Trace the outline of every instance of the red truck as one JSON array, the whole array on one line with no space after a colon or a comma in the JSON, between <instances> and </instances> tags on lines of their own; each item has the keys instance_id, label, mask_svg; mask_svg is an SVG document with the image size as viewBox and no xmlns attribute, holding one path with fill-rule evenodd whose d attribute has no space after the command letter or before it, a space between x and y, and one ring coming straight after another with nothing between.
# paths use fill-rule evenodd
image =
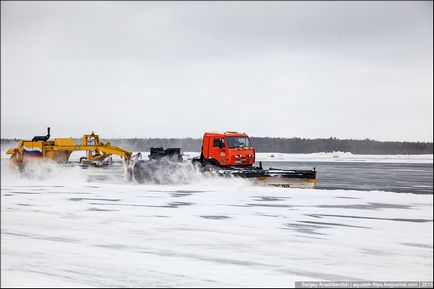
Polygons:
<instances>
[{"instance_id":1,"label":"red truck","mask_svg":"<svg viewBox=\"0 0 434 289\"><path fill-rule=\"evenodd\" d=\"M252 167L255 162L255 150L251 144L249 136L245 133L231 132L220 133L216 132L205 132L203 138L201 153L200 157L192 159L195 164L201 164L205 170L228 167Z\"/></svg>"},{"instance_id":2,"label":"red truck","mask_svg":"<svg viewBox=\"0 0 434 289\"><path fill-rule=\"evenodd\" d=\"M192 162L203 171L208 172L213 172L216 176L225 177L238 177L252 180L254 183L275 186L312 188L316 183L316 170L289 170L273 168L263 169L261 161L255 168L255 150L252 145L249 137L246 133L230 132L219 133L217 132L205 132L203 137L200 157L192 158ZM177 167L176 163L182 161L182 156L180 148L151 148L149 157L150 161L140 161L135 164L134 169L134 175L136 180L140 183L152 180L156 171L169 173Z\"/></svg>"}]
</instances>

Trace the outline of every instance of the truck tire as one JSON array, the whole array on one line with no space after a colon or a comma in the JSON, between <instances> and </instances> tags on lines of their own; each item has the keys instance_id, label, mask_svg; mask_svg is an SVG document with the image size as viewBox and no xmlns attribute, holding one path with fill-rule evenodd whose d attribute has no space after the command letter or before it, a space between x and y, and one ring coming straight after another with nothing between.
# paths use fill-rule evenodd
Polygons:
<instances>
[{"instance_id":1,"label":"truck tire","mask_svg":"<svg viewBox=\"0 0 434 289\"><path fill-rule=\"evenodd\" d=\"M202 163L198 160L193 160L192 163L195 168L202 169Z\"/></svg>"},{"instance_id":2,"label":"truck tire","mask_svg":"<svg viewBox=\"0 0 434 289\"><path fill-rule=\"evenodd\" d=\"M218 170L219 167L213 162L209 161L205 161L203 164L203 169L205 172L210 171L214 171Z\"/></svg>"}]
</instances>

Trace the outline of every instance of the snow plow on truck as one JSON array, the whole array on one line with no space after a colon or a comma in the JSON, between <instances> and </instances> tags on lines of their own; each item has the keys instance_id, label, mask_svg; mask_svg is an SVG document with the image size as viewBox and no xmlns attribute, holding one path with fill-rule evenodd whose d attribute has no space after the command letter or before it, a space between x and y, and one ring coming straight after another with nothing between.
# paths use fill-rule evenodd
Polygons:
<instances>
[{"instance_id":1,"label":"snow plow on truck","mask_svg":"<svg viewBox=\"0 0 434 289\"><path fill-rule=\"evenodd\" d=\"M191 160L194 165L206 175L212 175L220 177L234 177L247 179L258 185L265 185L286 187L307 188L313 188L316 183L316 170L287 170L275 168L263 169L261 161L255 168L255 150L251 144L250 139L247 134L235 132L216 133L212 132L206 132L203 137L201 152L200 156L196 157ZM134 164L134 177L139 183L143 183L152 180L152 173L156 167L167 166L167 160L171 160L177 162L183 161L181 153L179 148L151 148L149 157L151 161L139 161Z\"/></svg>"}]
</instances>

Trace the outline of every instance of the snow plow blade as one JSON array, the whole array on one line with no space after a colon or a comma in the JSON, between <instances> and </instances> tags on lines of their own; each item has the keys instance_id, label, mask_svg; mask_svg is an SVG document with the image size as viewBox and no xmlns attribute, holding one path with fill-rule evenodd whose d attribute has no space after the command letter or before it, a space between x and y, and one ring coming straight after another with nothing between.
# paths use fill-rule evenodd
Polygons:
<instances>
[{"instance_id":1,"label":"snow plow blade","mask_svg":"<svg viewBox=\"0 0 434 289\"><path fill-rule=\"evenodd\" d=\"M252 182L256 185L273 186L279 187L302 188L313 188L316 183L316 170L285 170L273 168L266 170L260 168L242 169L233 168L226 170L216 170L215 172L218 176L225 177L237 177L247 179Z\"/></svg>"}]
</instances>

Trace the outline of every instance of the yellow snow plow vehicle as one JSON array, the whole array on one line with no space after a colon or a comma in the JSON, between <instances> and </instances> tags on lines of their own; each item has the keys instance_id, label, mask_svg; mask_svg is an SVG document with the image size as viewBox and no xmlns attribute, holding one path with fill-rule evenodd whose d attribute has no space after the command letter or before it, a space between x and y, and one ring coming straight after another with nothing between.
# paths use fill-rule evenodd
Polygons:
<instances>
[{"instance_id":1,"label":"yellow snow plow vehicle","mask_svg":"<svg viewBox=\"0 0 434 289\"><path fill-rule=\"evenodd\" d=\"M86 151L86 157L80 158L80 164L84 166L92 165L95 166L103 166L112 155L120 156L124 161L127 168L132 164L132 153L117 146L113 146L110 142L105 143L101 141L98 135L93 133L82 135L81 144L76 144L73 138L56 138L52 141L49 141L50 135L50 128L48 128L48 132L46 136L36 136L31 140L21 140L16 148L9 149L6 153L11 155L10 162L20 168L22 168L28 160L35 159L46 159L54 161L58 163L67 163L72 152L77 151Z\"/></svg>"}]
</instances>

